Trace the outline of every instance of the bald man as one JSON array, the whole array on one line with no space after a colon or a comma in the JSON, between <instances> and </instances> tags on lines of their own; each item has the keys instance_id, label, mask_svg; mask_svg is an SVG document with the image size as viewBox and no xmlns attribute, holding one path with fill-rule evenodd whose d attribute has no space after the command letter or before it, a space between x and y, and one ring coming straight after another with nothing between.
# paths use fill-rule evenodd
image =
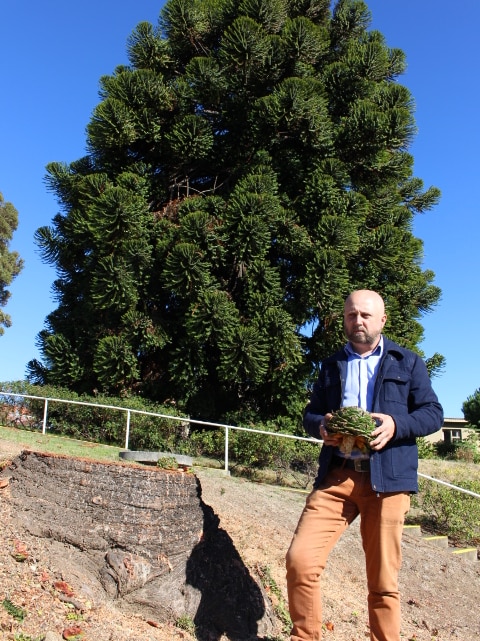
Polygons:
<instances>
[{"instance_id":1,"label":"bald man","mask_svg":"<svg viewBox=\"0 0 480 641\"><path fill-rule=\"evenodd\" d=\"M419 356L388 339L382 333L387 318L382 297L372 290L357 290L348 295L344 308L344 331L348 341L345 347L323 361L319 376L304 414L304 426L309 435L323 440L314 488L308 497L286 557L289 606L292 622L291 641L320 641L322 631L322 618L320 578L330 552L349 524L360 514L360 529L366 562L370 635L371 641L400 641L400 602L398 586L398 575L401 564L401 540L405 515L410 507L410 495L418 491L418 454L416 438L438 431L443 424L443 410L431 385L425 364ZM335 410L349 406L357 406L371 413L378 426L373 432L369 448L341 447L343 436L327 432L328 422Z\"/></svg>"}]
</instances>

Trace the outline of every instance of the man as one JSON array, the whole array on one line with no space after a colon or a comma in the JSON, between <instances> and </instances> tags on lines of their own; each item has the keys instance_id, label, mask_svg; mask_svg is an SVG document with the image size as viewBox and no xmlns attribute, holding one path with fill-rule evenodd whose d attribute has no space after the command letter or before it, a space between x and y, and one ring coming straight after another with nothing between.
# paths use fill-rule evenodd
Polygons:
<instances>
[{"instance_id":1,"label":"man","mask_svg":"<svg viewBox=\"0 0 480 641\"><path fill-rule=\"evenodd\" d=\"M360 290L348 295L344 310L344 328L348 342L345 347L324 361L304 416L304 427L310 435L323 440L314 488L308 498L287 554L287 583L290 612L293 624L290 641L317 641L321 639L321 611L320 578L330 552L348 525L360 514L361 520L360 530L366 562L370 638L374 641L400 641L400 602L398 586L398 574L401 563L401 540L405 514L410 506L410 494L418 491L417 470L419 458L415 439L440 430L443 420L443 410L432 388L425 364L417 355L383 336L382 331L387 318L382 298L374 291ZM329 433L326 428L333 412L343 406L357 406L371 413L378 426L373 432L369 448L342 447L342 435Z\"/></svg>"}]
</instances>

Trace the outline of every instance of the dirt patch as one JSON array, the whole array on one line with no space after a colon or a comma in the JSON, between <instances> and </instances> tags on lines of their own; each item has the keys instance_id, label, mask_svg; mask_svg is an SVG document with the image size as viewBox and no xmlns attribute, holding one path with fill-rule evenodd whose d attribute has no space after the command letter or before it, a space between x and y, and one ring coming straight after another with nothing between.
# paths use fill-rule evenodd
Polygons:
<instances>
[{"instance_id":1,"label":"dirt patch","mask_svg":"<svg viewBox=\"0 0 480 641\"><path fill-rule=\"evenodd\" d=\"M51 583L60 566L57 547L53 556L48 540L32 537L13 527L8 487L0 490L0 517L2 525L2 544L0 548L0 605L7 600L25 611L24 621L19 621L4 607L0 607L0 637L13 640L20 632L36 640L49 633L48 641L57 641L69 626L78 625L85 633L85 641L191 640L195 638L190 632L170 625L158 627L135 615L127 616L108 603L96 608L83 603L81 612ZM413 535L404 534L403 559L400 585L402 594L402 638L412 641L474 641L480 638L480 564L468 562ZM284 556L305 501L305 493L266 486L227 476L220 472L204 469L195 471L201 483L203 501L211 506L220 520L220 525L230 536L242 560L255 578L264 571L271 576L280 594L280 602L276 589L271 592L272 600L280 605L286 600ZM354 524L342 538L331 556L323 578L325 641L359 641L368 638L364 561L358 531L358 524ZM0 441L0 461L14 458L23 448ZM82 569L78 568L76 575L62 578L74 588L82 582ZM28 559L21 561L22 549L28 550ZM281 623L279 619L278 639L287 637L281 633ZM212 641L224 641L228 637L212 637ZM188 628L188 621L182 621L183 626ZM2 477L9 476L6 468Z\"/></svg>"}]
</instances>

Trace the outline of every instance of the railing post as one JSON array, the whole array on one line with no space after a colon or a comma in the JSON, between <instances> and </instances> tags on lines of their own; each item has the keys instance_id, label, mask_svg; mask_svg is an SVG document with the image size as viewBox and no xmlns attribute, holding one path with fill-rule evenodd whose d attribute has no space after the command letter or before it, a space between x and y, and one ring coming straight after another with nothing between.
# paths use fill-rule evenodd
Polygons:
<instances>
[{"instance_id":1,"label":"railing post","mask_svg":"<svg viewBox=\"0 0 480 641\"><path fill-rule=\"evenodd\" d=\"M131 413L129 409L127 409L127 417L126 430L125 445L125 449L128 450L129 448L129 439L130 425L130 421Z\"/></svg>"},{"instance_id":2,"label":"railing post","mask_svg":"<svg viewBox=\"0 0 480 641\"><path fill-rule=\"evenodd\" d=\"M224 454L225 462L225 472L228 473L229 469L228 457L229 443L229 430L228 426L225 426L225 456Z\"/></svg>"},{"instance_id":3,"label":"railing post","mask_svg":"<svg viewBox=\"0 0 480 641\"><path fill-rule=\"evenodd\" d=\"M42 434L45 435L46 433L47 420L48 410L48 398L45 398L44 407L44 412L42 426Z\"/></svg>"}]
</instances>

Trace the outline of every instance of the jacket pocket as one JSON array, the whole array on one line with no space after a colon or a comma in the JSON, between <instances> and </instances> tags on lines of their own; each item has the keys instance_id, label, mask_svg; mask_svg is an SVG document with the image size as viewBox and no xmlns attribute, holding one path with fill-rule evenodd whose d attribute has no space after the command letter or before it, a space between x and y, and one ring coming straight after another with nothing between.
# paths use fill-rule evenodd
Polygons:
<instances>
[{"instance_id":1,"label":"jacket pocket","mask_svg":"<svg viewBox=\"0 0 480 641\"><path fill-rule=\"evenodd\" d=\"M393 478L406 478L414 480L417 478L418 464L418 452L415 440L409 442L392 448L391 453L391 467Z\"/></svg>"},{"instance_id":2,"label":"jacket pocket","mask_svg":"<svg viewBox=\"0 0 480 641\"><path fill-rule=\"evenodd\" d=\"M409 374L403 370L395 369L391 369L385 376L382 383L383 394L385 401L404 404L406 410L410 387L410 383L411 379Z\"/></svg>"}]
</instances>

